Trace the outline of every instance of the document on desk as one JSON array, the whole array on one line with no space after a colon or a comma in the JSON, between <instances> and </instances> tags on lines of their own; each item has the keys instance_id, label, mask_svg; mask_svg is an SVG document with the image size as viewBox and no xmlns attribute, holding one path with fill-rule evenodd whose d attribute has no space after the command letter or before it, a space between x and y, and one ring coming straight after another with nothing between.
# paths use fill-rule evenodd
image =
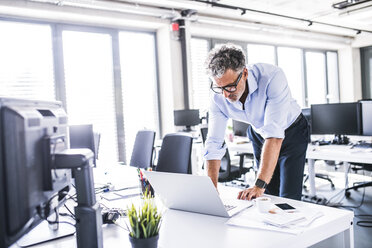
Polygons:
<instances>
[{"instance_id":1,"label":"document on desk","mask_svg":"<svg viewBox=\"0 0 372 248\"><path fill-rule=\"evenodd\" d=\"M104 199L110 201L123 199L140 196L141 192L140 193L140 188L133 188L135 189L131 189L120 191L116 191L104 193L100 195L101 199Z\"/></svg>"},{"instance_id":2,"label":"document on desk","mask_svg":"<svg viewBox=\"0 0 372 248\"><path fill-rule=\"evenodd\" d=\"M255 208L250 211L245 211L238 215L234 217L229 219L225 224L236 226L250 228L255 228L267 230L287 233L296 235L301 233L307 229L315 219L316 219L324 215L322 212L306 208L307 209L298 209L298 211L292 213L282 212L274 214L270 213L259 213Z\"/></svg>"}]
</instances>

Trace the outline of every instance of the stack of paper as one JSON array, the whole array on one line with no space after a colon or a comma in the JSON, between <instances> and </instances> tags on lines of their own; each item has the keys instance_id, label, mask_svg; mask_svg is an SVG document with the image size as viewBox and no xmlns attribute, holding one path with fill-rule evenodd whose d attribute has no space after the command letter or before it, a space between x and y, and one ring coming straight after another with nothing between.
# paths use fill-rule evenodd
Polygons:
<instances>
[{"instance_id":1,"label":"stack of paper","mask_svg":"<svg viewBox=\"0 0 372 248\"><path fill-rule=\"evenodd\" d=\"M242 227L263 229L268 230L288 233L295 234L299 234L306 230L307 226L308 228L314 220L324 215L321 211L305 208L307 209L297 209L297 211L289 213L284 211L278 211L275 213L259 213L253 209L249 209L234 217L229 219L225 224L232 225Z\"/></svg>"},{"instance_id":2,"label":"stack of paper","mask_svg":"<svg viewBox=\"0 0 372 248\"><path fill-rule=\"evenodd\" d=\"M289 225L298 223L306 220L306 218L303 213L298 212L288 213L283 211L278 213L273 214L269 213L265 214L261 214L262 221L268 224L269 224L280 227L288 227Z\"/></svg>"}]
</instances>

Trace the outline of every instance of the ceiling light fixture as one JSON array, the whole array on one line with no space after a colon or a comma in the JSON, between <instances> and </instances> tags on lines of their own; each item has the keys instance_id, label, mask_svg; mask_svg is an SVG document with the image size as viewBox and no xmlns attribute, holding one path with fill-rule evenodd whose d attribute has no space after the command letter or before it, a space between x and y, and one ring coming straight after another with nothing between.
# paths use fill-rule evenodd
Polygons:
<instances>
[{"instance_id":1,"label":"ceiling light fixture","mask_svg":"<svg viewBox=\"0 0 372 248\"><path fill-rule=\"evenodd\" d=\"M346 0L344 1L332 4L332 7L338 9L343 9L360 4L371 1L372 0Z\"/></svg>"},{"instance_id":2,"label":"ceiling light fixture","mask_svg":"<svg viewBox=\"0 0 372 248\"><path fill-rule=\"evenodd\" d=\"M350 27L344 26L328 23L316 21L311 20L297 17L280 14L259 10L247 8L242 8L242 7L225 4L203 0L190 0L188 1L192 1L206 4L211 6L212 7L217 7L221 8L239 10L244 11L248 11L261 14L267 15L294 20L307 23L309 27L310 26L314 24L317 24L332 27L348 30L352 30L356 31L359 29L357 29ZM372 0L359 0L361 1L353 0L348 0L354 2L354 6L358 2L358 4L363 2L372 1ZM370 30L359 30L367 33L372 33L372 31Z\"/></svg>"}]
</instances>

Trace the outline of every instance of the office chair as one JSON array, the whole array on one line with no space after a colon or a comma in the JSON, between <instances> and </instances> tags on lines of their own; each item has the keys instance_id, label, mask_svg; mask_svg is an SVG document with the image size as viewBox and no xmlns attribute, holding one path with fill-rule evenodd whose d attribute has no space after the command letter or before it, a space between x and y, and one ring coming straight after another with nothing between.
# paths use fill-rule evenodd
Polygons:
<instances>
[{"instance_id":1,"label":"office chair","mask_svg":"<svg viewBox=\"0 0 372 248\"><path fill-rule=\"evenodd\" d=\"M349 192L351 189L356 190L360 188L364 188L367 187L372 186L372 181L369 181L365 182L361 182L353 183L355 184L351 187L345 189L345 195L346 197L350 197L351 193ZM352 163L352 165L356 166L354 165L361 167L356 170L360 169L368 171L372 171L372 164L360 164Z\"/></svg>"},{"instance_id":2,"label":"office chair","mask_svg":"<svg viewBox=\"0 0 372 248\"><path fill-rule=\"evenodd\" d=\"M137 133L134 144L130 162L130 166L141 168L145 168L152 167L153 154L154 148L155 135L156 135L155 131L149 130L141 130L137 132Z\"/></svg>"},{"instance_id":3,"label":"office chair","mask_svg":"<svg viewBox=\"0 0 372 248\"><path fill-rule=\"evenodd\" d=\"M239 167L235 166L231 164L231 160L228 148L227 147L225 154L221 160L221 165L219 173L218 181L221 182L231 181L232 180L238 178L242 175L250 171L253 167L247 168L244 167L244 163L245 157L248 157L253 160L253 156L252 154L244 153L237 153L236 156L239 156ZM201 134L203 142L204 145L205 143L208 133L208 129L207 127L203 127L202 129L201 127Z\"/></svg>"},{"instance_id":4,"label":"office chair","mask_svg":"<svg viewBox=\"0 0 372 248\"><path fill-rule=\"evenodd\" d=\"M94 139L95 153L96 159L99 159L99 148L100 144L101 134L97 132L95 132L93 133Z\"/></svg>"},{"instance_id":5,"label":"office chair","mask_svg":"<svg viewBox=\"0 0 372 248\"><path fill-rule=\"evenodd\" d=\"M159 154L158 161L156 167L156 171L166 172L177 173L191 174L191 156L193 139L191 134L187 133L173 133L171 134L167 134L163 139L161 148Z\"/></svg>"},{"instance_id":6,"label":"office chair","mask_svg":"<svg viewBox=\"0 0 372 248\"><path fill-rule=\"evenodd\" d=\"M335 188L335 186L332 180L327 174L319 173L315 173L315 177L321 179L328 181L330 184L333 191ZM303 187L306 191L307 190L307 186L305 184L308 180L309 179L309 175L307 173L303 182Z\"/></svg>"}]
</instances>

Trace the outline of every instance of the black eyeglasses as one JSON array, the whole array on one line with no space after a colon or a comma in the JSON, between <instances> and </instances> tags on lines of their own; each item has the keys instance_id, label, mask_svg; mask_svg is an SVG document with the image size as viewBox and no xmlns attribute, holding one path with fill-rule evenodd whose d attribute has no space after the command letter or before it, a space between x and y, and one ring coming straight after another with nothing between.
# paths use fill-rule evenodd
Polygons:
<instances>
[{"instance_id":1,"label":"black eyeglasses","mask_svg":"<svg viewBox=\"0 0 372 248\"><path fill-rule=\"evenodd\" d=\"M231 93L235 92L240 81L242 77L244 70L239 74L239 75L237 79L234 83L221 87L214 85L212 81L210 89L216 93L221 94L225 91Z\"/></svg>"}]
</instances>

